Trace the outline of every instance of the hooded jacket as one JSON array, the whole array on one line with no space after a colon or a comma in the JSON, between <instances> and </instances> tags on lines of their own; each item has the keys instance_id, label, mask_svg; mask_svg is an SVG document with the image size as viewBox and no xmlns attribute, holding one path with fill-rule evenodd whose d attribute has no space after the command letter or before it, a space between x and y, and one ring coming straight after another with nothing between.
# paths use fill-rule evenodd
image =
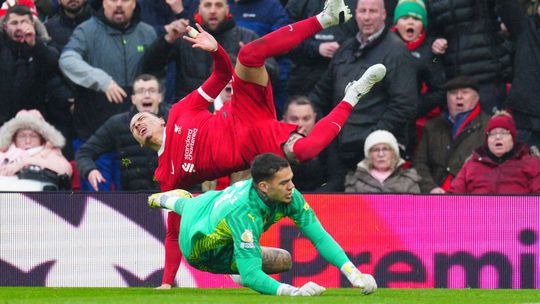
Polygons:
<instances>
[{"instance_id":1,"label":"hooded jacket","mask_svg":"<svg viewBox=\"0 0 540 304\"><path fill-rule=\"evenodd\" d=\"M60 150L65 144L65 140L61 133L44 120L40 112L36 110L22 110L13 118L4 124L0 129L0 172L4 172L4 166L10 166L17 165L17 171L28 165L36 165L42 168L50 170L60 175L65 174L71 177L72 171L71 164L63 157ZM15 146L14 137L19 129L29 129L37 133L44 139L45 143L40 146L28 149L22 149Z\"/></svg>"},{"instance_id":2,"label":"hooded jacket","mask_svg":"<svg viewBox=\"0 0 540 304\"><path fill-rule=\"evenodd\" d=\"M131 86L133 81L142 71L142 57L146 49L156 38L155 30L149 25L140 21L140 10L136 5L129 27L121 29L107 21L102 9L89 19L77 27L63 51L59 61L62 72L73 82L78 85L75 103L74 119L78 138L86 139L111 116L128 110L131 104L126 96L123 103L118 104L109 102L104 94L112 79L124 89L129 97L131 93Z\"/></svg>"}]
</instances>

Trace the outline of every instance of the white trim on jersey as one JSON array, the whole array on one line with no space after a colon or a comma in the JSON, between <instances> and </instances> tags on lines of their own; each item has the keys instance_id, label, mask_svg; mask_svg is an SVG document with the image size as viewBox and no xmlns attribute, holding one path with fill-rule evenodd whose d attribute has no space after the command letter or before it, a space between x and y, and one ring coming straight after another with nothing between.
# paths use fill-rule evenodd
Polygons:
<instances>
[{"instance_id":1,"label":"white trim on jersey","mask_svg":"<svg viewBox=\"0 0 540 304\"><path fill-rule=\"evenodd\" d=\"M202 87L199 87L197 90L200 95L209 102L213 102L214 100L215 99L211 97L202 90Z\"/></svg>"},{"instance_id":2,"label":"white trim on jersey","mask_svg":"<svg viewBox=\"0 0 540 304\"><path fill-rule=\"evenodd\" d=\"M163 135L162 146L161 144L160 148L157 153L159 158L160 155L161 157L161 155L164 151L166 139L166 126L163 130Z\"/></svg>"}]
</instances>

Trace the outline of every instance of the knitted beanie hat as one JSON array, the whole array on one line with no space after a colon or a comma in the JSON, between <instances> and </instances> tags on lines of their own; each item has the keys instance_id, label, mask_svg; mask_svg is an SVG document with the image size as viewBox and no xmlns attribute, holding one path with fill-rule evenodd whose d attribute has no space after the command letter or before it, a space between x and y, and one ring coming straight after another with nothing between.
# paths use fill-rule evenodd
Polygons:
<instances>
[{"instance_id":1,"label":"knitted beanie hat","mask_svg":"<svg viewBox=\"0 0 540 304\"><path fill-rule=\"evenodd\" d=\"M505 129L509 131L512 137L514 144L517 143L517 133L515 123L513 118L508 112L504 111L498 111L491 117L487 124L485 129L486 135L485 139L487 144L488 133L492 130L496 128L501 128Z\"/></svg>"},{"instance_id":2,"label":"knitted beanie hat","mask_svg":"<svg viewBox=\"0 0 540 304\"><path fill-rule=\"evenodd\" d=\"M365 141L364 146L364 155L368 159L370 150L375 145L383 143L388 145L395 153L398 158L400 157L399 148L397 140L393 134L385 130L376 130L369 134Z\"/></svg>"},{"instance_id":3,"label":"knitted beanie hat","mask_svg":"<svg viewBox=\"0 0 540 304\"><path fill-rule=\"evenodd\" d=\"M424 30L427 30L428 21L427 17L427 13L424 1L422 0L400 0L397 5L394 12L394 24L396 24L399 18L406 16L411 16L416 18L422 21L423 26Z\"/></svg>"}]
</instances>

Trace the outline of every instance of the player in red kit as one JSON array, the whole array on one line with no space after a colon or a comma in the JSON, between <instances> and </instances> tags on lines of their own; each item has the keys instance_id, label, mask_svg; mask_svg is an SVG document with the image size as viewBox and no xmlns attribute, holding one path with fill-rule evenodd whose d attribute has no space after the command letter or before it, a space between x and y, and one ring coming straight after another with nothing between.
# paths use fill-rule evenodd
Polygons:
<instances>
[{"instance_id":1,"label":"player in red kit","mask_svg":"<svg viewBox=\"0 0 540 304\"><path fill-rule=\"evenodd\" d=\"M200 32L195 38L183 37L196 47L210 53L214 61L213 74L197 89L171 107L166 127L162 119L149 112L138 113L131 119L130 128L135 139L143 145L158 151L159 163L155 176L164 192L177 188L188 188L198 183L236 172L247 168L256 155L270 152L285 157L291 162L305 162L317 156L338 134L358 100L369 92L372 86L384 77L386 70L381 63L370 67L360 79L348 84L343 100L328 115L317 122L309 135L304 136L296 131L298 126L277 121L269 77L264 65L265 59L286 53L304 40L325 28L347 21L351 16L349 9L341 0L327 0L323 12L315 16L279 29L245 45L239 52L233 75L233 69L227 54L211 35L205 32L197 25ZM173 284L180 262L181 255L178 244L179 215L169 212L165 245L165 269L162 287L169 288ZM221 109L216 116L206 109L232 78L233 93L230 104Z\"/></svg>"}]
</instances>

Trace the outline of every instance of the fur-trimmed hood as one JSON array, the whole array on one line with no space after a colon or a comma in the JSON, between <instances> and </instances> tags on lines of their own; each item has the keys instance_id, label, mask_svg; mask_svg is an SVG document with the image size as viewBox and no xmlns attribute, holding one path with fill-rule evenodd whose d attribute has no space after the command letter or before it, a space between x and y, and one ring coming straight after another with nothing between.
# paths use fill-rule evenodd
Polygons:
<instances>
[{"instance_id":1,"label":"fur-trimmed hood","mask_svg":"<svg viewBox=\"0 0 540 304\"><path fill-rule=\"evenodd\" d=\"M15 117L5 123L0 129L0 150L3 151L7 150L12 143L14 134L20 129L30 129L40 134L48 143L57 148L62 148L65 144L65 139L61 133L54 127L50 124L46 122L41 114L38 110L20 110Z\"/></svg>"}]
</instances>

